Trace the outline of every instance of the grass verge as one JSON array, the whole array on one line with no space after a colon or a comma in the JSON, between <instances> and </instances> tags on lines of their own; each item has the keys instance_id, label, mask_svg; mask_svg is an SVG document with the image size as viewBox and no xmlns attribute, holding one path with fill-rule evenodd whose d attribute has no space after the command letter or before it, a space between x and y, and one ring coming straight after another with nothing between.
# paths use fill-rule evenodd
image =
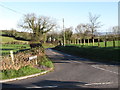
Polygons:
<instances>
[{"instance_id":1,"label":"grass verge","mask_svg":"<svg viewBox=\"0 0 120 90\"><path fill-rule=\"evenodd\" d=\"M58 46L53 49L55 49L66 53L82 57L98 61L107 62L114 62L112 61L116 62L120 62L119 59L119 54L120 48L118 47L114 48L110 47L104 48L106 47L97 47L83 46L82 47L78 46L64 46L66 47L62 46Z\"/></svg>"},{"instance_id":2,"label":"grass verge","mask_svg":"<svg viewBox=\"0 0 120 90\"><path fill-rule=\"evenodd\" d=\"M46 56L41 56L43 57L38 57L39 61L38 63L41 67L41 65L46 67L49 68L53 68L54 66L51 60Z\"/></svg>"},{"instance_id":3,"label":"grass verge","mask_svg":"<svg viewBox=\"0 0 120 90\"><path fill-rule=\"evenodd\" d=\"M9 70L4 70L0 72L0 73L2 77L1 79L9 79L23 76L32 75L33 74L42 72L43 70L38 69L30 66L25 66L23 67L18 70L11 70L13 69Z\"/></svg>"}]
</instances>

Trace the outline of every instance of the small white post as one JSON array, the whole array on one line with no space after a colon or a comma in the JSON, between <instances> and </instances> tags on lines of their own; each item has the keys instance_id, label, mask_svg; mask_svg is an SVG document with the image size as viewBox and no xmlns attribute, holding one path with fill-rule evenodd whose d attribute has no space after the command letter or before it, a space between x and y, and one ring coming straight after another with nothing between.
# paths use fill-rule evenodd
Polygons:
<instances>
[{"instance_id":1,"label":"small white post","mask_svg":"<svg viewBox=\"0 0 120 90\"><path fill-rule=\"evenodd\" d=\"M11 59L13 64L14 64L14 60L13 51L11 49L10 53Z\"/></svg>"},{"instance_id":2,"label":"small white post","mask_svg":"<svg viewBox=\"0 0 120 90\"><path fill-rule=\"evenodd\" d=\"M35 63L36 63L37 66L37 58Z\"/></svg>"}]
</instances>

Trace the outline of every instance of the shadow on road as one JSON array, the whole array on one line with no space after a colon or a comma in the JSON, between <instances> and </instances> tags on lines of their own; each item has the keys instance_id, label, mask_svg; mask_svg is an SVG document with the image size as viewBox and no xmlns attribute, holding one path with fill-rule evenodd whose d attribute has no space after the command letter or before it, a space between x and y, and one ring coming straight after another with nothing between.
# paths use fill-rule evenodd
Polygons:
<instances>
[{"instance_id":1,"label":"shadow on road","mask_svg":"<svg viewBox=\"0 0 120 90\"><path fill-rule=\"evenodd\" d=\"M96 65L94 64L100 65L104 65L102 64L109 65L114 65L119 66L120 64L120 63L116 63L112 62L114 63L102 62L94 60L87 59L76 56L67 54L56 50L53 51L57 52L57 54L48 55L50 59L53 59L51 60L55 63L69 63L70 62L63 62L66 61L78 61L83 62L87 64L94 65L92 64ZM57 60L61 60L61 62L58 61L58 62L57 61ZM55 59L55 62L54 61Z\"/></svg>"},{"instance_id":2,"label":"shadow on road","mask_svg":"<svg viewBox=\"0 0 120 90\"><path fill-rule=\"evenodd\" d=\"M7 88L26 88L21 85L13 84L2 83L2 89Z\"/></svg>"},{"instance_id":3,"label":"shadow on road","mask_svg":"<svg viewBox=\"0 0 120 90\"><path fill-rule=\"evenodd\" d=\"M80 87L83 85L88 83L83 82L79 82L69 81L62 81L48 80L42 80L44 81L40 81L35 83L31 83L31 86L26 86L28 85L24 86L25 85L10 84L3 83L2 86L3 89L8 88L14 88L12 89L17 88L70 88L68 89L73 88L86 88L84 87ZM98 89L92 88L92 90L100 90Z\"/></svg>"},{"instance_id":4,"label":"shadow on road","mask_svg":"<svg viewBox=\"0 0 120 90\"><path fill-rule=\"evenodd\" d=\"M80 88L81 86L79 85L83 85L87 83L83 82L79 82L69 81L60 81L48 80L44 80L36 83L32 83L33 85L47 87L52 86L54 86L52 87L57 86L57 88ZM48 86L43 86L46 85Z\"/></svg>"}]
</instances>

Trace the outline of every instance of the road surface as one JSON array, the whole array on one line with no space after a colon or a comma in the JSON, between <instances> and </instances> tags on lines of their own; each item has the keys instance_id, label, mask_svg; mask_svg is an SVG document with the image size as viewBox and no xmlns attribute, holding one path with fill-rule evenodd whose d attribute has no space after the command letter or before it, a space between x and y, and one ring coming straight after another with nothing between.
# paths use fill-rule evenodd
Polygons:
<instances>
[{"instance_id":1,"label":"road surface","mask_svg":"<svg viewBox=\"0 0 120 90\"><path fill-rule=\"evenodd\" d=\"M11 82L7 82L2 84L2 88L118 88L118 66L116 65L110 65L101 63L93 62L83 58L73 56L66 54L50 49L46 49L46 53L51 60L53 61L55 66L55 70L44 75L39 76L22 80L13 81Z\"/></svg>"}]
</instances>

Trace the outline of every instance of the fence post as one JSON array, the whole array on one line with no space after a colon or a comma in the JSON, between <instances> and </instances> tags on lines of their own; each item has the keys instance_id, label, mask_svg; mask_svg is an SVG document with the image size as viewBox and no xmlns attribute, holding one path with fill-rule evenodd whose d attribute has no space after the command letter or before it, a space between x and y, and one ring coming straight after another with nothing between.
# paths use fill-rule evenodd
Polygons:
<instances>
[{"instance_id":1,"label":"fence post","mask_svg":"<svg viewBox=\"0 0 120 90\"><path fill-rule=\"evenodd\" d=\"M105 47L107 47L107 40L105 40Z\"/></svg>"},{"instance_id":2,"label":"fence post","mask_svg":"<svg viewBox=\"0 0 120 90\"><path fill-rule=\"evenodd\" d=\"M75 42L75 38L74 40L74 44L77 44Z\"/></svg>"},{"instance_id":3,"label":"fence post","mask_svg":"<svg viewBox=\"0 0 120 90\"><path fill-rule=\"evenodd\" d=\"M93 41L92 42L92 46L94 46L94 38L92 39Z\"/></svg>"},{"instance_id":4,"label":"fence post","mask_svg":"<svg viewBox=\"0 0 120 90\"><path fill-rule=\"evenodd\" d=\"M80 45L82 45L82 39L80 39Z\"/></svg>"},{"instance_id":5,"label":"fence post","mask_svg":"<svg viewBox=\"0 0 120 90\"><path fill-rule=\"evenodd\" d=\"M84 41L84 46L86 43L85 42L85 38L83 39Z\"/></svg>"},{"instance_id":6,"label":"fence post","mask_svg":"<svg viewBox=\"0 0 120 90\"><path fill-rule=\"evenodd\" d=\"M76 45L77 43L77 38L76 40Z\"/></svg>"},{"instance_id":7,"label":"fence post","mask_svg":"<svg viewBox=\"0 0 120 90\"><path fill-rule=\"evenodd\" d=\"M12 49L10 52L11 59L13 64L14 64L14 57Z\"/></svg>"},{"instance_id":8,"label":"fence post","mask_svg":"<svg viewBox=\"0 0 120 90\"><path fill-rule=\"evenodd\" d=\"M89 37L88 39L88 47L89 45Z\"/></svg>"},{"instance_id":9,"label":"fence post","mask_svg":"<svg viewBox=\"0 0 120 90\"><path fill-rule=\"evenodd\" d=\"M37 59L36 60L35 64L37 65L38 64Z\"/></svg>"},{"instance_id":10,"label":"fence post","mask_svg":"<svg viewBox=\"0 0 120 90\"><path fill-rule=\"evenodd\" d=\"M100 40L98 36L98 47L100 47L100 42L99 44Z\"/></svg>"},{"instance_id":11,"label":"fence post","mask_svg":"<svg viewBox=\"0 0 120 90\"><path fill-rule=\"evenodd\" d=\"M70 44L72 44L72 40L70 40Z\"/></svg>"},{"instance_id":12,"label":"fence post","mask_svg":"<svg viewBox=\"0 0 120 90\"><path fill-rule=\"evenodd\" d=\"M113 38L113 47L115 47L115 40Z\"/></svg>"}]
</instances>

